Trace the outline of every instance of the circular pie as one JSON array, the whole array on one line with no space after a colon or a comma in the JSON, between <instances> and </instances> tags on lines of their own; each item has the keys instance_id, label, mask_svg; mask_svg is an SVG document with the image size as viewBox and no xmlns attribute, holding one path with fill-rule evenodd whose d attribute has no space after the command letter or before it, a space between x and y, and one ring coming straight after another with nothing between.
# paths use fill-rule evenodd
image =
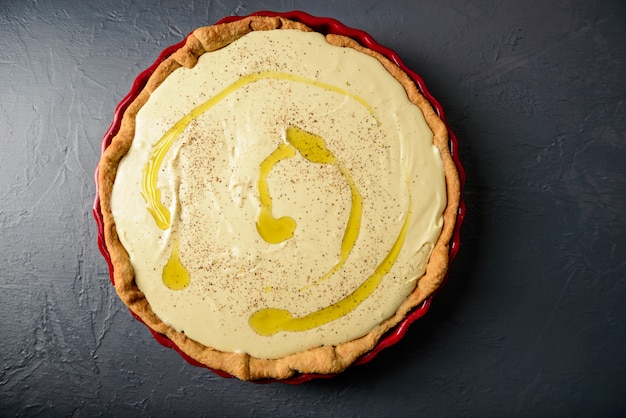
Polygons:
<instances>
[{"instance_id":1,"label":"circular pie","mask_svg":"<svg viewBox=\"0 0 626 418\"><path fill-rule=\"evenodd\" d=\"M435 291L445 279L460 198L460 183L457 169L450 153L447 128L409 76L386 57L345 36L319 33L300 22L277 16L253 16L195 30L177 50L163 60L124 112L119 130L103 152L98 171L98 188L103 224L103 234L117 294L133 313L154 331L168 337L183 353L202 364L245 380L286 379L300 373L337 374L373 348L381 338Z\"/></svg>"}]
</instances>

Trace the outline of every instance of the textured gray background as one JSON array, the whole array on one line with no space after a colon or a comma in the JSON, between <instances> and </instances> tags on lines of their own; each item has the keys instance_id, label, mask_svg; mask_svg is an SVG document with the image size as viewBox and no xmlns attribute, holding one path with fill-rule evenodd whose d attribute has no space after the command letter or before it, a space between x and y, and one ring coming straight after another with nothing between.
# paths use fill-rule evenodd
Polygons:
<instances>
[{"instance_id":1,"label":"textured gray background","mask_svg":"<svg viewBox=\"0 0 626 418\"><path fill-rule=\"evenodd\" d=\"M626 136L626 7L624 1L525 1L509 2L453 0L401 1L177 1L64 1L0 0L0 415L157 415L348 416L421 415L432 416L616 416L626 414L626 261ZM117 102L127 93L135 76L152 63L162 49L181 40L190 30L232 14L244 14L263 9L282 11L301 9L315 15L330 16L366 31L382 44L396 50L408 66L418 72L446 110L448 121L458 136L467 176L465 196L468 207L461 250L445 288L436 298L427 316L413 325L404 340L364 366L355 367L338 377L294 386L281 384L259 385L220 378L209 371L188 365L173 351L159 346L118 300L110 284L106 264L97 249L91 206L94 195L93 173L99 157L100 140L109 125Z\"/></svg>"}]
</instances>

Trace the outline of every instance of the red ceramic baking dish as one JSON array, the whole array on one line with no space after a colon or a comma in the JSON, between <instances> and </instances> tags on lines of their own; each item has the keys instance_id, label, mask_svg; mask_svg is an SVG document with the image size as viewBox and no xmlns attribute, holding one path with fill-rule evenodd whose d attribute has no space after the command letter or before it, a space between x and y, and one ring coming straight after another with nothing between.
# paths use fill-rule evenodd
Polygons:
<instances>
[{"instance_id":1,"label":"red ceramic baking dish","mask_svg":"<svg viewBox=\"0 0 626 418\"><path fill-rule=\"evenodd\" d=\"M420 76L405 65L394 51L379 44L364 31L348 27L335 19L324 17L317 17L300 11L282 12L261 11L251 14L259 16L277 16L300 22L323 34L335 34L347 36L357 41L362 45L384 55L409 75L433 107L441 119L446 122L445 116L441 105L429 92ZM122 116L129 105L135 99L159 64L184 44L185 40L164 49L155 62L148 68L137 76L130 91L116 107L112 123L102 139L101 151L105 151L120 128ZM433 296L431 296L414 309L397 325L384 336L372 350L359 358L351 367L367 363L373 359L383 350L399 342L404 336L411 324L425 315L430 306ZM460 241L460 228L465 215L465 206L462 195L462 190L465 179L465 174L458 155L458 141L453 132L448 129L451 154L458 170L461 186L461 199L454 232L450 247L449 261L451 262L459 251ZM103 222L97 190L98 184L96 169L96 196L93 207L93 213L98 227L98 246L109 267L111 281L113 281L113 268L110 257L104 242L103 229ZM190 364L201 367L206 367L184 353L167 337L149 328L156 340L164 346L174 349ZM305 373L280 381L289 384L299 384L312 379L333 377L333 374L317 374ZM224 23L236 21L247 16L229 16L216 23ZM217 370L212 371L223 377L232 377L227 373ZM256 382L265 383L276 381L271 379Z\"/></svg>"}]
</instances>

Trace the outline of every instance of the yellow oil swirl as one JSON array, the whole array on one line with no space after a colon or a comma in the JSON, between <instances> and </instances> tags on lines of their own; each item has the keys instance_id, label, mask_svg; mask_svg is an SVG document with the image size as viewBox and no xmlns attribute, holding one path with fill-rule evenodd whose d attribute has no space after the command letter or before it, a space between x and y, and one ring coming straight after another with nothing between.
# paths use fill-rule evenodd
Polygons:
<instances>
[{"instance_id":1,"label":"yellow oil swirl","mask_svg":"<svg viewBox=\"0 0 626 418\"><path fill-rule=\"evenodd\" d=\"M264 71L243 76L200 105L184 116L178 121L157 141L147 162L143 169L142 188L141 194L147 205L147 209L154 219L158 227L164 230L168 229L171 223L169 210L161 203L161 193L157 185L158 174L162 163L171 146L192 121L210 109L235 91L249 84L262 80L273 79L284 80L311 85L343 95L355 100L367 109L372 116L379 122L375 115L374 109L360 96L336 86L316 80L312 80L294 74L274 71Z\"/></svg>"},{"instance_id":2,"label":"yellow oil swirl","mask_svg":"<svg viewBox=\"0 0 626 418\"><path fill-rule=\"evenodd\" d=\"M314 163L336 165L346 180L351 190L351 206L349 215L341 246L339 260L333 267L307 287L314 286L325 280L338 270L344 265L356 243L361 225L362 207L362 197L358 190L356 184L348 172L340 163L333 154L327 147L323 138L294 126L287 128L286 137L288 142L298 149L301 155L306 159Z\"/></svg>"},{"instance_id":3,"label":"yellow oil swirl","mask_svg":"<svg viewBox=\"0 0 626 418\"><path fill-rule=\"evenodd\" d=\"M264 336L269 336L282 331L294 332L305 331L315 328L341 318L355 309L372 294L393 266L403 246L409 224L411 212L411 205L409 201L409 208L406 218L398 236L386 257L377 267L372 275L350 294L336 303L301 317L294 317L288 310L273 308L267 308L257 311L249 317L249 326L257 333Z\"/></svg>"},{"instance_id":4,"label":"yellow oil swirl","mask_svg":"<svg viewBox=\"0 0 626 418\"><path fill-rule=\"evenodd\" d=\"M286 216L275 218L272 213L272 200L267 182L267 177L276 164L284 159L292 158L297 150L306 160L319 164L328 164L337 165L340 171L346 179L351 189L352 202L349 217L342 241L339 261L327 272L309 286L314 285L324 280L342 267L347 260L356 242L360 228L362 209L362 198L351 176L337 160L333 153L326 146L325 140L321 137L295 126L289 126L286 131L286 137L287 143L281 143L260 165L260 173L258 181L258 189L260 201L260 206L257 217L256 225L258 233L268 243L277 244L293 237L297 224L293 218Z\"/></svg>"},{"instance_id":5,"label":"yellow oil swirl","mask_svg":"<svg viewBox=\"0 0 626 418\"><path fill-rule=\"evenodd\" d=\"M296 229L296 222L293 218L286 216L275 218L272 213L272 200L267 182L267 177L277 163L284 159L295 157L295 149L288 144L282 143L260 164L260 174L257 184L259 196L260 204L256 222L256 227L259 234L266 242L273 244L277 244L287 240L293 237Z\"/></svg>"},{"instance_id":6,"label":"yellow oil swirl","mask_svg":"<svg viewBox=\"0 0 626 418\"><path fill-rule=\"evenodd\" d=\"M162 280L165 286L172 290L181 290L187 287L190 282L190 275L188 271L182 263L180 257L179 245L178 240L174 240L170 257L163 269L162 276Z\"/></svg>"},{"instance_id":7,"label":"yellow oil swirl","mask_svg":"<svg viewBox=\"0 0 626 418\"><path fill-rule=\"evenodd\" d=\"M395 242L386 257L377 267L372 275L347 297L331 305L301 317L295 318L288 310L273 308L267 308L259 310L252 314L249 319L249 325L257 333L264 336L269 336L282 331L294 332L310 330L340 318L355 309L372 294L393 266L403 245L408 227L411 213L411 202L409 198L409 208L405 221ZM349 174L339 163L331 151L327 149L324 138L293 126L287 129L287 141L300 152L303 157L312 162L322 164L336 164L349 183L352 196L352 206L343 239L339 262L313 283L316 284L324 280L337 271L344 265L357 240L360 227L362 208L362 198L353 180ZM272 163L271 168L277 161L277 156L283 155L285 159L293 157L293 152L288 153L283 150L288 149L286 144L282 144L265 160ZM263 198L271 201L271 197L267 196ZM265 227L269 229L273 225L269 224ZM267 175L261 168L261 173Z\"/></svg>"},{"instance_id":8,"label":"yellow oil swirl","mask_svg":"<svg viewBox=\"0 0 626 418\"><path fill-rule=\"evenodd\" d=\"M287 144L281 144L261 165L261 178L258 183L261 207L257 222L257 227L262 237L271 244L281 242L293 236L296 226L295 219L288 217L274 218L272 214L272 204L266 177L276 164L283 159L293 157L296 149L305 158L315 163L336 165L347 181L351 190L352 204L341 248L339 261L327 272L312 284L319 283L341 268L346 261L357 240L361 222L362 198L352 178L326 147L323 138L295 127L287 129ZM343 95L358 102L380 123L372 107L360 96L334 85L288 73L272 71L266 71L243 76L181 118L157 141L143 170L141 194L147 205L147 209L160 229L167 230L171 225L171 214L161 201L161 192L157 185L158 173L167 153L176 140L193 120L209 110L228 96L244 86L261 80L272 79L284 80L311 85ZM348 296L338 302L297 319L287 310L268 308L257 311L249 319L250 328L261 335L271 335L281 331L305 331L338 319L352 311L371 295L394 264L404 243L410 212L409 206L409 214L392 248L370 277ZM170 258L163 269L163 282L169 289L183 290L190 282L189 273L180 260L179 245L175 240Z\"/></svg>"}]
</instances>

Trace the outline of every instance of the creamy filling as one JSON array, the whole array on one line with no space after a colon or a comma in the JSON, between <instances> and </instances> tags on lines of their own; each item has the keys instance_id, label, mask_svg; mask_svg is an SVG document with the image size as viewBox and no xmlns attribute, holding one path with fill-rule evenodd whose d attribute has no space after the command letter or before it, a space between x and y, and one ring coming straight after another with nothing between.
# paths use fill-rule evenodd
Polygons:
<instances>
[{"instance_id":1,"label":"creamy filling","mask_svg":"<svg viewBox=\"0 0 626 418\"><path fill-rule=\"evenodd\" d=\"M319 34L291 30L255 31L219 50L203 54L193 69L178 68L158 87L136 117L136 134L131 148L120 164L110 203L121 242L129 253L138 285L159 318L196 341L222 351L245 352L258 358L276 358L322 345L336 345L362 336L396 311L423 274L429 256L442 227L442 212L446 203L442 161L420 109L409 102L402 86L373 58L351 49L332 46Z\"/></svg>"}]
</instances>

